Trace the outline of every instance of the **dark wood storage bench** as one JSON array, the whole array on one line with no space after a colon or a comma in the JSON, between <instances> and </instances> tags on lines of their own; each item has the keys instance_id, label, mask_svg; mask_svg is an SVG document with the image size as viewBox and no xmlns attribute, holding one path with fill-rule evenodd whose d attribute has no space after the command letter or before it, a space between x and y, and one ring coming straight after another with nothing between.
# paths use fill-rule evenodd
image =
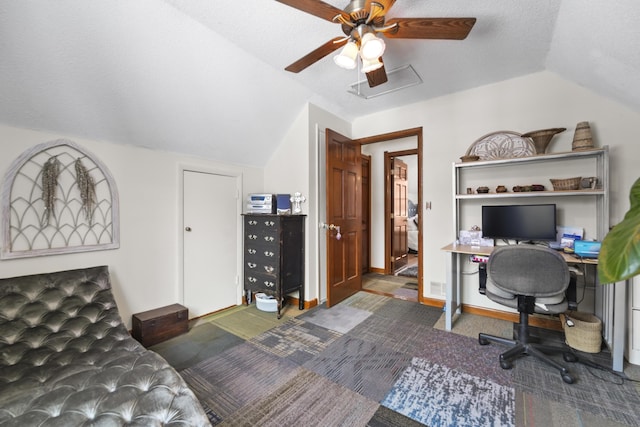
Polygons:
<instances>
[{"instance_id":1,"label":"dark wood storage bench","mask_svg":"<svg viewBox=\"0 0 640 427\"><path fill-rule=\"evenodd\" d=\"M188 309L180 304L174 304L167 306L135 314L132 317L132 336L144 346L148 347L187 332L188 330Z\"/></svg>"}]
</instances>

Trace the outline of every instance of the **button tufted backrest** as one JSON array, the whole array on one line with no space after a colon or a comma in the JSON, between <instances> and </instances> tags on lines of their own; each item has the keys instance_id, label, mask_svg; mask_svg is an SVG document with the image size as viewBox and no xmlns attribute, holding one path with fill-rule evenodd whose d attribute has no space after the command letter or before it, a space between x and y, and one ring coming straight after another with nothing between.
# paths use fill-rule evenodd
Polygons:
<instances>
[{"instance_id":1,"label":"button tufted backrest","mask_svg":"<svg viewBox=\"0 0 640 427\"><path fill-rule=\"evenodd\" d=\"M86 425L133 426L206 426L210 424L197 399L176 371L156 353L147 350L131 337L123 323L111 291L108 268L103 266L5 279L0 279L0 425L24 426L41 425L79 426Z\"/></svg>"},{"instance_id":2,"label":"button tufted backrest","mask_svg":"<svg viewBox=\"0 0 640 427\"><path fill-rule=\"evenodd\" d=\"M0 279L0 383L15 381L28 372L33 373L29 368L45 365L62 366L69 364L77 353L98 352L113 349L122 345L131 346L128 333L121 319L111 291L108 266L90 268L4 279ZM54 371L45 376L55 375Z\"/></svg>"}]
</instances>

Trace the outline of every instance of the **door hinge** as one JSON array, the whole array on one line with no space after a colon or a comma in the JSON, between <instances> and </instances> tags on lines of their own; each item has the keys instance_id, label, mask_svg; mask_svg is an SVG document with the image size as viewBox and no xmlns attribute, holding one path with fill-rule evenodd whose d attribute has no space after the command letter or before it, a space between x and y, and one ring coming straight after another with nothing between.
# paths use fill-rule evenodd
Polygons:
<instances>
[{"instance_id":1,"label":"door hinge","mask_svg":"<svg viewBox=\"0 0 640 427\"><path fill-rule=\"evenodd\" d=\"M390 219L394 219L394 213L391 213L390 215Z\"/></svg>"}]
</instances>

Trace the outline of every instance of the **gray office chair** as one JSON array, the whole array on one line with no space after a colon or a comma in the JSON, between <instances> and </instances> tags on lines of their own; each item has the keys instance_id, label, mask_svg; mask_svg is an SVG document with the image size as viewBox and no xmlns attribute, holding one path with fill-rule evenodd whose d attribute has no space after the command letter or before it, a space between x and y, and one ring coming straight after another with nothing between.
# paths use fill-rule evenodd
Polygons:
<instances>
[{"instance_id":1,"label":"gray office chair","mask_svg":"<svg viewBox=\"0 0 640 427\"><path fill-rule=\"evenodd\" d=\"M520 319L514 340L480 333L478 338L481 345L486 345L493 341L512 347L500 355L500 364L503 369L510 369L513 365L513 360L523 355L531 355L558 369L564 382L571 384L575 379L563 365L548 357L547 353L563 353L564 360L570 362L575 360L575 356L571 353L568 347L559 347L539 344L531 337L529 329L529 315L534 313L557 314L565 312L569 306L564 294L570 282L570 273L566 262L560 254L553 250L539 246L523 244L497 247L490 256L487 265L487 279L485 296L500 304L517 309L520 315Z\"/></svg>"}]
</instances>

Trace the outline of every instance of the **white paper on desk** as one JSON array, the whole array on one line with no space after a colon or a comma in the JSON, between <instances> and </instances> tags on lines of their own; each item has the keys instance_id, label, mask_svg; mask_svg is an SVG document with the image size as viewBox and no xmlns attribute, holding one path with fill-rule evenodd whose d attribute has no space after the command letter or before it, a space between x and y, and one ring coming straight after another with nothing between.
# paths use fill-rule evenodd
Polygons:
<instances>
[{"instance_id":1,"label":"white paper on desk","mask_svg":"<svg viewBox=\"0 0 640 427\"><path fill-rule=\"evenodd\" d=\"M459 230L459 238L458 240L461 245L480 246L484 246L489 247L494 246L494 240L485 238L482 237L482 231Z\"/></svg>"},{"instance_id":2,"label":"white paper on desk","mask_svg":"<svg viewBox=\"0 0 640 427\"><path fill-rule=\"evenodd\" d=\"M575 227L557 226L557 238L556 242L562 247L562 240L563 236L578 236L580 240L584 238L584 229L579 227Z\"/></svg>"}]
</instances>

